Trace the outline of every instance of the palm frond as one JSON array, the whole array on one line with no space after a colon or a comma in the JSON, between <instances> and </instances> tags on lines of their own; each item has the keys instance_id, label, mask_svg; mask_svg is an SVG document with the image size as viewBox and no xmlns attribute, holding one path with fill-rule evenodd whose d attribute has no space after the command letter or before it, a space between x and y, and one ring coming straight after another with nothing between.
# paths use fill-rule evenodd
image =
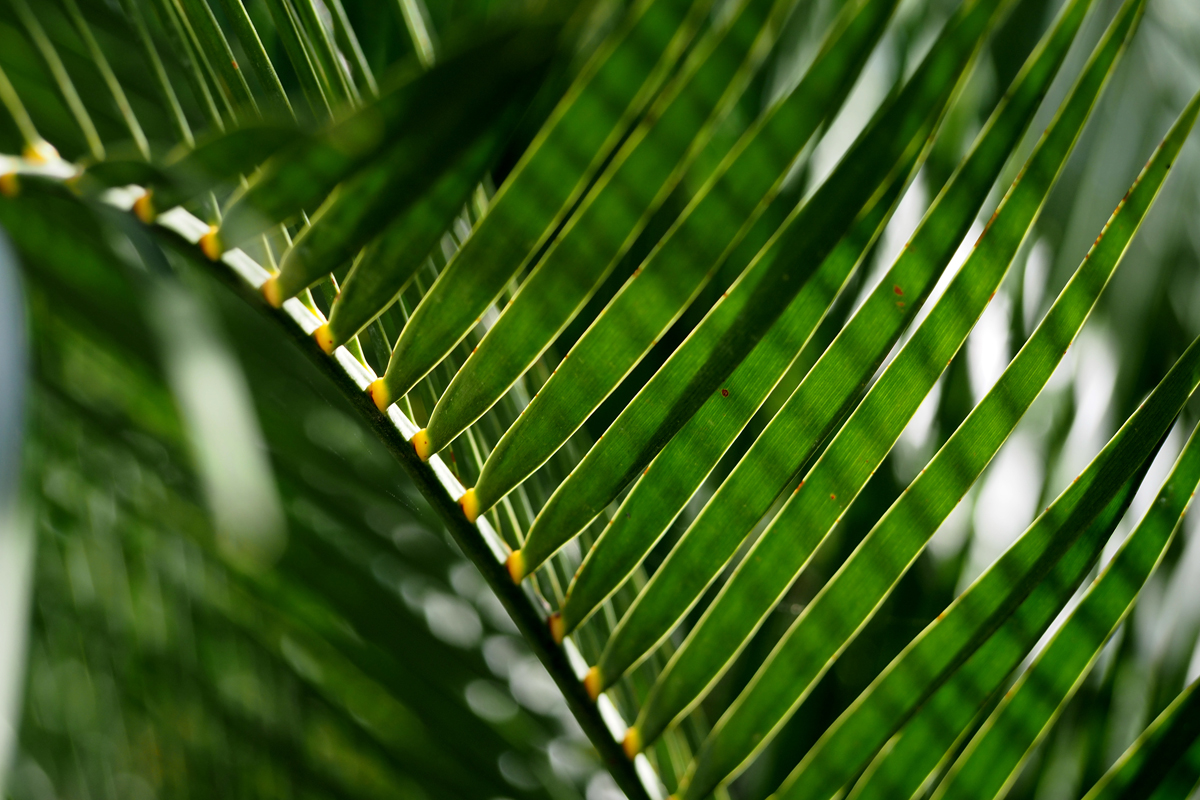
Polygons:
<instances>
[{"instance_id":1,"label":"palm frond","mask_svg":"<svg viewBox=\"0 0 1200 800\"><path fill-rule=\"evenodd\" d=\"M1117 271L1190 138L1200 94L1178 116L1076 270L1037 276L1034 255L1064 216L1062 193L1116 92L1130 92L1131 50L1162 33L1161 0L1067 0L1047 24L1024 18L1038 0L855 1L807 6L788 0L635 0L631 3L394 3L385 11L350 0L134 0L10 4L0 14L0 81L0 218L23 259L35 330L35 435L27 470L43 488L31 680L21 748L48 763L95 732L54 697L79 685L112 687L102 716L124 721L121 757L88 744L83 762L156 775L163 793L195 783L219 794L452 797L599 795L605 787L585 755L562 759L575 725L626 797L871 797L1027 796L1070 724L1093 731L1076 795L1138 797L1189 790L1196 780L1192 692L1179 666L1157 668L1156 720L1122 761L1099 741L1121 710L1087 698L1118 696L1102 660L1133 663L1109 641L1138 626L1134 606L1164 580L1197 477L1196 440L1176 441L1200 377L1195 331L1172 333L1086 457L1071 449L1087 398L1052 421L1037 507L983 564L932 556L957 511L991 486L1009 448L1063 391L1055 383L1129 271ZM972 348L993 316L1016 301L1009 334L1024 346L979 388ZM212 321L214 307L234 323L253 396L242 386ZM902 479L901 452L927 409L939 429ZM918 622L882 633L913 582L920 584ZM109 497L123 527L100 524L86 497ZM536 672L562 692L537 695L516 676ZM449 535L408 542L417 518ZM163 740L135 759L137 730ZM232 409L225 426L205 420L222 402ZM92 785L78 764L55 774ZM70 468L71 451L100 455Z\"/></svg>"}]
</instances>

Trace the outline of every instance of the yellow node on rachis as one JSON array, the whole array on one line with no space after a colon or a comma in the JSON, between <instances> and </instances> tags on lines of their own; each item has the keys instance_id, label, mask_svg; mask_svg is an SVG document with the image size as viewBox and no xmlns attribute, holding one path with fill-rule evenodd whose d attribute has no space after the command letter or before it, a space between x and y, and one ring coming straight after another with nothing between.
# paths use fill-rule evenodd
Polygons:
<instances>
[{"instance_id":1,"label":"yellow node on rachis","mask_svg":"<svg viewBox=\"0 0 1200 800\"><path fill-rule=\"evenodd\" d=\"M261 288L262 295L271 306L275 308L280 308L285 299L279 287L278 278L273 276L267 279L264 283Z\"/></svg>"},{"instance_id":2,"label":"yellow node on rachis","mask_svg":"<svg viewBox=\"0 0 1200 800\"><path fill-rule=\"evenodd\" d=\"M60 157L58 151L48 142L42 139L28 143L23 149L23 157L30 161L43 164L59 160Z\"/></svg>"},{"instance_id":3,"label":"yellow node on rachis","mask_svg":"<svg viewBox=\"0 0 1200 800\"><path fill-rule=\"evenodd\" d=\"M560 613L555 612L548 618L548 624L552 637L556 643L561 645L566 635L565 624Z\"/></svg>"},{"instance_id":4,"label":"yellow node on rachis","mask_svg":"<svg viewBox=\"0 0 1200 800\"><path fill-rule=\"evenodd\" d=\"M583 680L584 686L590 698L594 701L597 699L603 690L601 673L597 666L592 666L588 671Z\"/></svg>"},{"instance_id":5,"label":"yellow node on rachis","mask_svg":"<svg viewBox=\"0 0 1200 800\"><path fill-rule=\"evenodd\" d=\"M518 549L512 552L506 561L506 566L510 576L515 584L519 584L523 580L526 575L526 568L525 559L522 551Z\"/></svg>"},{"instance_id":6,"label":"yellow node on rachis","mask_svg":"<svg viewBox=\"0 0 1200 800\"><path fill-rule=\"evenodd\" d=\"M474 488L467 490L459 500L459 504L468 522L474 524L478 517L480 512L478 500Z\"/></svg>"},{"instance_id":7,"label":"yellow node on rachis","mask_svg":"<svg viewBox=\"0 0 1200 800\"><path fill-rule=\"evenodd\" d=\"M155 221L157 214L153 201L152 189L148 189L133 203L133 210L138 219L145 224L151 224Z\"/></svg>"},{"instance_id":8,"label":"yellow node on rachis","mask_svg":"<svg viewBox=\"0 0 1200 800\"><path fill-rule=\"evenodd\" d=\"M312 335L324 353L331 355L335 349L335 346L332 334L329 329L328 324L323 324L315 330Z\"/></svg>"},{"instance_id":9,"label":"yellow node on rachis","mask_svg":"<svg viewBox=\"0 0 1200 800\"><path fill-rule=\"evenodd\" d=\"M218 231L216 226L210 226L209 231L200 237L198 244L201 250L207 258L214 261L220 258L223 252L223 248L219 238Z\"/></svg>"},{"instance_id":10,"label":"yellow node on rachis","mask_svg":"<svg viewBox=\"0 0 1200 800\"><path fill-rule=\"evenodd\" d=\"M642 745L641 734L636 726L631 726L627 730L622 742L622 747L626 756L631 760L641 751Z\"/></svg>"},{"instance_id":11,"label":"yellow node on rachis","mask_svg":"<svg viewBox=\"0 0 1200 800\"><path fill-rule=\"evenodd\" d=\"M415 434L410 440L418 456L422 462L427 462L433 454L431 445L431 441L427 429L423 428Z\"/></svg>"},{"instance_id":12,"label":"yellow node on rachis","mask_svg":"<svg viewBox=\"0 0 1200 800\"><path fill-rule=\"evenodd\" d=\"M381 377L370 384L367 391L376 406L381 412L385 412L392 402L387 387Z\"/></svg>"}]
</instances>

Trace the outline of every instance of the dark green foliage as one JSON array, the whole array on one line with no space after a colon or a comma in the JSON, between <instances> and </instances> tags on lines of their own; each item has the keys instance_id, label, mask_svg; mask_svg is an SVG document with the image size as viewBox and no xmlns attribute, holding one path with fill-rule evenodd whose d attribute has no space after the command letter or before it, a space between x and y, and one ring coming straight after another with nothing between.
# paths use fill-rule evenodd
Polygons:
<instances>
[{"instance_id":1,"label":"dark green foliage","mask_svg":"<svg viewBox=\"0 0 1200 800\"><path fill-rule=\"evenodd\" d=\"M1200 778L1195 682L1200 621L1194 610L1198 544L1187 509L1200 472L1193 395L1200 381L1197 242L1197 15L1189 0L552 0L119 0L0 0L0 224L18 255L29 334L0 344L0 442L22 441L23 482L0 470L0 779L7 797L604 798L781 798L1186 798ZM7 413L24 390L28 414Z\"/></svg>"}]
</instances>

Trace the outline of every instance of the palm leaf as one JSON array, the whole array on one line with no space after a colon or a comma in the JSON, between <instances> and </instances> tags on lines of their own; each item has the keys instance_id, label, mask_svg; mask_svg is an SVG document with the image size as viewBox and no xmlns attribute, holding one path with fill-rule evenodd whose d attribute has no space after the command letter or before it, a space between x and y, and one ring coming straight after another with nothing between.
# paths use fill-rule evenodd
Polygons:
<instances>
[{"instance_id":1,"label":"palm leaf","mask_svg":"<svg viewBox=\"0 0 1200 800\"><path fill-rule=\"evenodd\" d=\"M1127 0L1111 19L1089 0L1069 0L1046 30L1008 0L967 0L941 20L936 3L852 0L828 9L783 0L559 2L533 12L405 0L384 11L362 2L157 0L14 2L0 13L0 152L0 219L23 259L34 329L36 413L27 465L40 499L31 679L16 784L27 794L34 760L53 783L155 773L162 791L347 796L569 797L604 793L603 767L627 797L1008 796L1054 770L1072 724L1116 731L1118 683L1089 677L1107 657L1126 670L1141 656L1105 642L1142 623L1133 608L1176 564L1174 534L1197 480L1194 435L1134 531L1071 611L1064 611L1132 508L1157 490L1156 456L1200 381L1197 345L1175 330L1126 393L1116 433L1084 469L1075 442L1087 408L1052 421L1046 462L1075 480L956 598L929 554L957 508L990 488L1012 441L1058 397L1069 349L1112 310L1104 288L1130 280L1116 271L1185 148L1200 102L1194 95L1076 270L1042 279L1060 291L1042 316L1030 242L1059 226L1077 149L1098 157L1086 131L1106 95L1130 96L1126 49L1171 27L1137 24L1163 0ZM1092 796L1182 796L1196 781L1190 696L1177 662L1155 665L1153 711L1179 696L1113 769L1096 732L1082 757ZM969 401L984 326L1017 286L1019 354ZM892 479L887 468L932 404L937 433L913 479ZM102 716L71 717L72 691L107 686ZM247 365L244 380L227 355L211 309L219 307ZM920 625L890 625L911 583L921 599ZM95 720L114 721L116 750L98 749ZM992 109L982 101L991 69L1008 89ZM411 545L417 520L448 533ZM1039 113L1050 123L1038 140L1021 141ZM558 693L520 683L543 669ZM157 745L133 747L128 731L149 731Z\"/></svg>"}]
</instances>

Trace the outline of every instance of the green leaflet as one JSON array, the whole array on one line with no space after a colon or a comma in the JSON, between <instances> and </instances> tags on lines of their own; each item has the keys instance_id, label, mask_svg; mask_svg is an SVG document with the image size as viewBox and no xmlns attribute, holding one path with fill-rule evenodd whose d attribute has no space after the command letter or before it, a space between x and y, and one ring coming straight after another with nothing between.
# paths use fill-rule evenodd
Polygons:
<instances>
[{"instance_id":1,"label":"green leaflet","mask_svg":"<svg viewBox=\"0 0 1200 800\"><path fill-rule=\"evenodd\" d=\"M259 114L257 104L239 67L229 44L206 0L176 0L177 6L190 26L210 65L218 77L225 95L229 97L236 117L241 121L258 118Z\"/></svg>"},{"instance_id":2,"label":"green leaflet","mask_svg":"<svg viewBox=\"0 0 1200 800\"><path fill-rule=\"evenodd\" d=\"M439 451L488 410L554 341L626 253L707 142L714 128L737 99L771 48L793 0L743 0L723 26L710 30L696 47L677 78L664 91L620 150L498 320L455 376L432 412L427 430L430 453Z\"/></svg>"},{"instance_id":3,"label":"green leaflet","mask_svg":"<svg viewBox=\"0 0 1200 800\"><path fill-rule=\"evenodd\" d=\"M837 106L878 39L896 4L890 0L848 4L827 35L821 53L797 88L745 134L642 268L647 275L635 274L569 355L577 362L560 365L572 379L561 379L552 397L543 386L541 401L551 404L549 427L545 418L538 424L542 430L525 432L529 441L543 440L538 456L510 456L508 484L521 468L516 462L532 463L561 444L562 432L574 429L618 381L659 334L663 319L673 318L718 268L737 274L780 227L795 204L791 192L781 192L781 183L790 162L820 122L822 106ZM568 478L538 515L523 551L524 570L527 574L589 522L623 485L648 463L660 442L622 479L608 467L597 482L589 471ZM572 404L580 387L585 398L563 418L567 424L555 431L553 407ZM607 369L598 383L590 373L586 384L575 383L590 362L599 360ZM652 337L624 340L619 333L623 323ZM653 309L660 320L643 330L643 311ZM601 440L603 448L588 456L593 460L612 448ZM710 256L724 252L722 258L710 263ZM589 490L587 496L578 492L580 484ZM732 371L740 357L726 365ZM814 267L824 255L816 252ZM750 221L739 230L739 223L748 217Z\"/></svg>"},{"instance_id":4,"label":"green leaflet","mask_svg":"<svg viewBox=\"0 0 1200 800\"><path fill-rule=\"evenodd\" d=\"M1140 475L1124 484L1116 497L1022 604L921 707L898 734L898 738L872 761L850 795L850 800L892 800L917 796L923 785L942 771L939 765L955 753L954 745L964 734L981 708L1003 685L1075 592L1125 511L1136 490Z\"/></svg>"},{"instance_id":5,"label":"green leaflet","mask_svg":"<svg viewBox=\"0 0 1200 800\"><path fill-rule=\"evenodd\" d=\"M855 775L959 665L966 661L1038 586L1129 479L1143 470L1180 410L1200 382L1200 342L1194 341L1164 378L1082 474L970 588L961 595L894 660L821 737L781 788L780 799L830 798ZM752 716L772 689L788 690L778 671L787 665L771 658L718 724L697 759L702 766L713 759L723 741L746 739L747 729L759 727Z\"/></svg>"},{"instance_id":6,"label":"green leaflet","mask_svg":"<svg viewBox=\"0 0 1200 800\"><path fill-rule=\"evenodd\" d=\"M967 727L975 713L976 708L984 703L987 694L1000 684L1006 672L996 669L994 685L975 676L975 671L992 669L999 656L990 653L988 644L981 648L955 676L933 696L903 730L900 741L877 757L851 795L851 800L881 800L893 797L910 797L933 772L938 762ZM1176 150L1179 142L1169 145L1166 141L1144 171L1124 205L1138 202L1138 195L1144 193L1144 187L1162 179L1174 156L1167 149ZM1121 235L1120 230L1129 223L1123 220L1114 229L1112 221L1104 234L1106 241ZM1180 143L1186 134L1180 134L1178 122L1167 142L1180 135ZM1014 669L1023 656L1017 654L1009 668ZM1180 120L1188 118L1189 111L1185 111ZM1097 260L1099 253L1088 257ZM1046 319L1056 312L1052 308Z\"/></svg>"},{"instance_id":7,"label":"green leaflet","mask_svg":"<svg viewBox=\"0 0 1200 800\"><path fill-rule=\"evenodd\" d=\"M1084 800L1141 800L1152 796L1158 798L1156 790L1163 779L1168 777L1171 766L1182 759L1186 759L1186 772L1192 779L1192 786L1200 772L1200 735L1200 681L1195 681L1183 690L1085 796ZM1171 800L1183 800L1191 791L1191 786L1180 785L1171 794Z\"/></svg>"},{"instance_id":8,"label":"green leaflet","mask_svg":"<svg viewBox=\"0 0 1200 800\"><path fill-rule=\"evenodd\" d=\"M111 159L88 166L81 177L79 186L86 190L136 184L146 187L150 191L153 208L162 211L184 204L225 183L231 183L241 175L250 173L261 163L285 147L298 145L306 137L294 128L268 125L253 125L209 138L175 159L161 164L153 164L137 159Z\"/></svg>"},{"instance_id":9,"label":"green leaflet","mask_svg":"<svg viewBox=\"0 0 1200 800\"><path fill-rule=\"evenodd\" d=\"M185 30L185 26L171 0L153 0L154 9L161 25L166 29L170 46L174 49L178 49L177 57L183 62L184 72L195 100L200 107L208 124L215 130L222 131L226 126L209 87L203 67L204 56L195 50L192 39ZM167 80L164 72L163 80Z\"/></svg>"},{"instance_id":10,"label":"green leaflet","mask_svg":"<svg viewBox=\"0 0 1200 800\"><path fill-rule=\"evenodd\" d=\"M340 182L371 162L386 148L395 152L411 141L423 142L440 131L444 134L470 126L481 116L486 117L509 98L512 85L543 68L552 53L558 29L556 24L531 25L499 32L395 88L322 133L282 153L268 163L249 189L229 206L218 232L222 247L236 246L302 210L314 208ZM413 173L421 173L420 165L413 165Z\"/></svg>"},{"instance_id":11,"label":"green leaflet","mask_svg":"<svg viewBox=\"0 0 1200 800\"><path fill-rule=\"evenodd\" d=\"M84 192L92 192L114 187L136 184L148 187L168 184L170 180L164 168L139 158L124 158L120 159L108 159L87 165L74 183L75 187Z\"/></svg>"},{"instance_id":12,"label":"green leaflet","mask_svg":"<svg viewBox=\"0 0 1200 800\"><path fill-rule=\"evenodd\" d=\"M315 214L310 225L303 230L283 256L270 300L276 304L302 291L350 259L364 245L415 204L428 203L427 191L463 157L464 151L480 144L466 161L471 162L475 182L490 163L475 167L480 152L494 156L519 118L534 85L527 80L511 88L505 106L478 107L471 125L447 130L433 128L407 140L339 186ZM394 292L381 299L377 314L395 296ZM428 247L414 257L425 258ZM435 229L438 234L444 230L444 224Z\"/></svg>"},{"instance_id":13,"label":"green leaflet","mask_svg":"<svg viewBox=\"0 0 1200 800\"><path fill-rule=\"evenodd\" d=\"M764 534L757 541L666 668L640 714L639 734L649 742L723 671L741 647L786 591L822 539L883 459L966 336L998 286L1050 190L1136 22L1144 0L1128 0L1056 120L1027 162L1023 178L1010 189L985 235L931 313L856 409ZM780 663L798 665L789 675L794 701L775 710L785 717L872 615L998 450L1052 374L1095 303L1165 175L1165 165L1145 187L1116 231L1084 265L1001 379L919 477L793 623L777 647ZM885 279L875 295L884 299L896 296ZM725 649L713 650L713 641L725 642ZM1085 12L1088 2L1068 11ZM910 285L901 278L894 287Z\"/></svg>"},{"instance_id":14,"label":"green leaflet","mask_svg":"<svg viewBox=\"0 0 1200 800\"><path fill-rule=\"evenodd\" d=\"M20 134L23 141L23 152L26 157L36 157L39 153L39 149L44 151L49 144L39 133L21 99L1 66L0 67L0 102L8 113Z\"/></svg>"},{"instance_id":15,"label":"green leaflet","mask_svg":"<svg viewBox=\"0 0 1200 800\"><path fill-rule=\"evenodd\" d=\"M887 223L909 177L909 170L900 170L885 193L859 217L850 233L843 238L757 347L727 380L723 391L712 397L650 465L585 557L571 583L559 613L564 635L575 629L620 586L662 536L695 491L794 362L850 276Z\"/></svg>"},{"instance_id":16,"label":"green leaflet","mask_svg":"<svg viewBox=\"0 0 1200 800\"><path fill-rule=\"evenodd\" d=\"M334 105L342 105L359 101L358 94L335 51L328 32L319 17L313 0L293 0L292 5L298 16L305 34L305 40L310 58L314 58L327 97L339 101Z\"/></svg>"},{"instance_id":17,"label":"green leaflet","mask_svg":"<svg viewBox=\"0 0 1200 800\"><path fill-rule=\"evenodd\" d=\"M330 312L327 346L330 350L347 342L387 309L416 272L468 198L487 168L492 164L505 138L499 130L493 130L474 144L455 167L445 173L421 198L363 250L344 282Z\"/></svg>"},{"instance_id":18,"label":"green leaflet","mask_svg":"<svg viewBox=\"0 0 1200 800\"><path fill-rule=\"evenodd\" d=\"M274 29L287 55L314 116L321 122L327 122L332 116L330 102L318 73L319 67L310 56L303 40L304 34L294 10L288 0L264 0L274 23Z\"/></svg>"},{"instance_id":19,"label":"green leaflet","mask_svg":"<svg viewBox=\"0 0 1200 800\"><path fill-rule=\"evenodd\" d=\"M659 680L668 702L656 718L663 727L720 673L731 658L730 645L742 646L791 584L817 546L876 469L966 337L995 292L1051 189L1144 8L1144 0L1128 0L1089 60L1084 71L997 210L971 255L926 319L881 376L765 532L751 548ZM756 731L773 731L786 720L861 627L937 528L926 504L938 499L933 518L947 516L1000 446L1054 370L1102 287L1082 280L1060 313L1006 373L1009 380L993 395L953 447L944 449L936 470L930 469L918 490L911 486L912 501L898 504L894 522L878 527L789 628L743 698L746 711L720 735L708 780L721 780L757 745L744 728L753 714ZM909 285L901 278L892 286L885 280L873 295L881 305ZM1099 276L1105 279L1116 261L1099 258ZM918 533L901 522L912 514L925 526ZM721 657L711 656L713 639L726 643Z\"/></svg>"},{"instance_id":20,"label":"green leaflet","mask_svg":"<svg viewBox=\"0 0 1200 800\"><path fill-rule=\"evenodd\" d=\"M356 35L343 7L341 0L330 0L326 4L332 18L334 34L338 47L349 62L353 78L365 90L364 94L370 97L378 96L378 87L374 76Z\"/></svg>"},{"instance_id":21,"label":"green leaflet","mask_svg":"<svg viewBox=\"0 0 1200 800\"><path fill-rule=\"evenodd\" d=\"M77 90L54 45L46 34L37 18L30 9L26 0L10 0L10 4L48 68L61 95L82 133L92 158L98 160L105 159L105 149L92 119L80 98Z\"/></svg>"},{"instance_id":22,"label":"green leaflet","mask_svg":"<svg viewBox=\"0 0 1200 800\"><path fill-rule=\"evenodd\" d=\"M832 112L843 95L841 81L835 86L812 70L784 106L803 120L784 132L781 113L745 135L641 268L627 282L565 358L524 413L497 444L476 482L475 497L480 509L489 508L554 453L627 374L709 280L761 212L770 206L795 149L806 142L822 117ZM632 421L647 433L619 463L600 470L600 481L565 481L541 513L529 538L570 536L595 515L646 464L705 399L704 382L727 377L752 346L751 335L763 333L850 226L866 201L884 184L893 167L928 136L975 40L967 34L934 51L943 61L934 72L927 68L881 111L813 201L794 213L777 242L786 242L802 259L764 259L762 269L749 269L730 291L664 366L614 424L606 439ZM727 338L725 324L745 308L760 310L762 315L742 317L745 328ZM577 469L587 474L589 464L617 449L602 440ZM665 398L659 408L642 401L662 391L683 395ZM531 552L545 556L565 542L552 539ZM983 28L977 3L961 16ZM560 512L575 517L580 524L561 525ZM557 510L565 497L572 501L563 512ZM617 441L631 442L625 433Z\"/></svg>"},{"instance_id":23,"label":"green leaflet","mask_svg":"<svg viewBox=\"0 0 1200 800\"><path fill-rule=\"evenodd\" d=\"M1148 514L1050 644L1009 693L954 766L934 798L985 798L1004 794L1033 747L1043 737L1090 668L1104 644L1136 600L1139 591L1163 553L1200 477L1200 439L1195 433ZM1109 237L1123 237L1127 242L1195 122L1200 95L1193 99L1123 204L1135 219L1126 221L1120 207L1089 257L1092 263L1105 259Z\"/></svg>"},{"instance_id":24,"label":"green leaflet","mask_svg":"<svg viewBox=\"0 0 1200 800\"><path fill-rule=\"evenodd\" d=\"M255 27L241 0L222 0L226 18L230 21L246 55L265 93L270 110L283 118L294 118L294 112L268 54L267 54Z\"/></svg>"},{"instance_id":25,"label":"green leaflet","mask_svg":"<svg viewBox=\"0 0 1200 800\"><path fill-rule=\"evenodd\" d=\"M160 210L166 210L200 196L224 182L233 182L241 175L248 174L273 155L285 148L303 147L308 137L293 128L280 126L258 125L238 129L203 141L177 159L164 165L163 170L170 182L160 185L152 185L155 206Z\"/></svg>"},{"instance_id":26,"label":"green leaflet","mask_svg":"<svg viewBox=\"0 0 1200 800\"><path fill-rule=\"evenodd\" d=\"M495 196L488 213L422 299L399 336L382 383L384 396L374 393L377 404L384 406L408 393L470 331L504 287L548 239L639 114L647 107L696 33L713 0L642 0L629 12L625 24L591 58Z\"/></svg>"},{"instance_id":27,"label":"green leaflet","mask_svg":"<svg viewBox=\"0 0 1200 800\"><path fill-rule=\"evenodd\" d=\"M91 27L81 12L75 0L63 0L62 4L89 52L93 63L104 81L142 158L150 159L149 145L140 123L130 104L125 91L112 69L93 33Z\"/></svg>"},{"instance_id":28,"label":"green leaflet","mask_svg":"<svg viewBox=\"0 0 1200 800\"><path fill-rule=\"evenodd\" d=\"M1169 771L1158 780L1158 784L1150 796L1150 800L1186 800L1193 797L1197 788L1200 787L1200 737L1193 740L1192 746L1180 757ZM1131 800L1136 800L1141 797L1142 787L1137 787L1130 792ZM1146 782L1147 787L1151 781Z\"/></svg>"},{"instance_id":29,"label":"green leaflet","mask_svg":"<svg viewBox=\"0 0 1200 800\"><path fill-rule=\"evenodd\" d=\"M154 44L147 28L139 6L135 0L120 0L120 4L130 23L138 40L139 47L154 76L154 81L160 92L161 100L170 111L168 116L179 140L189 145L193 143L192 132Z\"/></svg>"},{"instance_id":30,"label":"green leaflet","mask_svg":"<svg viewBox=\"0 0 1200 800\"><path fill-rule=\"evenodd\" d=\"M953 766L933 797L991 798L1005 795L1033 748L1044 738L1091 668L1108 639L1131 610L1144 583L1157 566L1171 540L1200 476L1200 439L1195 432L1149 512L1038 659L1022 675Z\"/></svg>"},{"instance_id":31,"label":"green leaflet","mask_svg":"<svg viewBox=\"0 0 1200 800\"><path fill-rule=\"evenodd\" d=\"M1014 146L1024 132L1066 52L1087 7L1073 4L1073 10L1047 42L1054 44L1030 59L1006 105L999 107L972 152L932 206L910 242L874 292L828 348L679 541L614 632L598 665L601 686L610 684L658 642L699 597L794 474L861 393L954 254ZM671 713L650 727L664 725L678 709L678 701L668 701ZM724 665L725 659L700 669L710 674ZM687 684L693 696L708 683ZM905 286L905 300L897 300L896 286ZM729 653L725 644L718 652Z\"/></svg>"}]
</instances>

